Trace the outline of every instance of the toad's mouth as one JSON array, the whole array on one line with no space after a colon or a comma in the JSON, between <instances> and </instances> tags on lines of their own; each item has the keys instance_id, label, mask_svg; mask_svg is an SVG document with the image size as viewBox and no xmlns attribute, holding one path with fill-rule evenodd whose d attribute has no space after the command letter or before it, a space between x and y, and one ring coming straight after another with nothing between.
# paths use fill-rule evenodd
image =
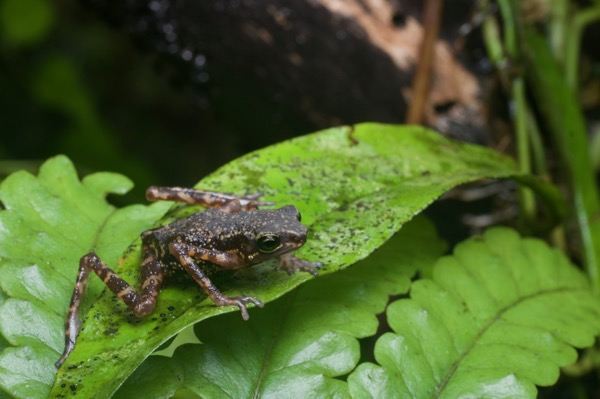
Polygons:
<instances>
[{"instance_id":1,"label":"toad's mouth","mask_svg":"<svg viewBox=\"0 0 600 399\"><path fill-rule=\"evenodd\" d=\"M296 250L303 246L305 244L306 240L300 240L298 241L288 242L280 248L269 254L267 254L271 257L275 256L279 256Z\"/></svg>"},{"instance_id":2,"label":"toad's mouth","mask_svg":"<svg viewBox=\"0 0 600 399\"><path fill-rule=\"evenodd\" d=\"M265 261L271 259L281 256L296 250L303 246L306 242L306 239L299 236L297 240L287 242L279 248L275 250L268 253L257 253L251 261L254 265Z\"/></svg>"}]
</instances>

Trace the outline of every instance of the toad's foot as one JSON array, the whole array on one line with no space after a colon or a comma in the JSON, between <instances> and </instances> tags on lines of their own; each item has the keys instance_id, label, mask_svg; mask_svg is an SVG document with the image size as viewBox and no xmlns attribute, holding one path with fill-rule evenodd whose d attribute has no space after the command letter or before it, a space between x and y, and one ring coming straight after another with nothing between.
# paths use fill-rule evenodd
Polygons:
<instances>
[{"instance_id":1,"label":"toad's foot","mask_svg":"<svg viewBox=\"0 0 600 399\"><path fill-rule=\"evenodd\" d=\"M280 257L280 262L276 270L285 270L288 274L292 275L299 270L307 272L311 274L316 277L318 273L317 270L324 264L321 262L312 262L301 259L297 257L290 253L286 253Z\"/></svg>"},{"instance_id":2,"label":"toad's foot","mask_svg":"<svg viewBox=\"0 0 600 399\"><path fill-rule=\"evenodd\" d=\"M265 201L258 201L258 199L264 195L260 191L259 193L249 194L241 196L231 196L239 201L240 205L240 210L247 211L257 209L260 207L271 206L275 205L275 202Z\"/></svg>"},{"instance_id":3,"label":"toad's foot","mask_svg":"<svg viewBox=\"0 0 600 399\"><path fill-rule=\"evenodd\" d=\"M224 296L213 300L217 306L238 306L244 320L248 320L249 316L246 304L251 303L258 307L263 308L264 304L259 300L253 297L248 296L226 297Z\"/></svg>"}]
</instances>

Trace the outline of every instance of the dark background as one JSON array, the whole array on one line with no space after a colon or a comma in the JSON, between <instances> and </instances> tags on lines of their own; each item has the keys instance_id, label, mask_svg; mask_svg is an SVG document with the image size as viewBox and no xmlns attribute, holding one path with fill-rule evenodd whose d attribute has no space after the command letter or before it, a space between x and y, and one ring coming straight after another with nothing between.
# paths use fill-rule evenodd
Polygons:
<instances>
[{"instance_id":1,"label":"dark background","mask_svg":"<svg viewBox=\"0 0 600 399\"><path fill-rule=\"evenodd\" d=\"M116 3L96 0L1 0L0 9L0 175L20 169L35 171L43 160L60 152L69 156L82 174L103 170L121 172L133 180L137 187L124 201L142 202L145 187L152 184L192 185L219 166L244 153L287 138L336 125L366 121L402 123L407 106L402 91L410 85L414 64L402 70L373 42L357 19L374 17L379 10L372 9L369 1L348 2L358 7L351 16L339 16L317 2L293 1L238 1L130 0ZM403 30L410 18L418 19L422 2L385 2L391 11L380 28ZM457 39L459 26L470 16L472 2L462 0L445 12L442 32L448 42ZM456 104L451 100L432 105L436 113L448 112ZM480 130L471 129L470 141L487 142ZM458 123L460 132L469 131L468 123Z\"/></svg>"}]
</instances>

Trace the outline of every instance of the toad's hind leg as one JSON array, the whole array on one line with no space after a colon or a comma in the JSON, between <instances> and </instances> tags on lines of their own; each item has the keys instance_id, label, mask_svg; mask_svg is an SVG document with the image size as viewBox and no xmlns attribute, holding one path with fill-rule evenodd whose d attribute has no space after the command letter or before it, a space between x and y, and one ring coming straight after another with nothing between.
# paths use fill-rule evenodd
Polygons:
<instances>
[{"instance_id":1,"label":"toad's hind leg","mask_svg":"<svg viewBox=\"0 0 600 399\"><path fill-rule=\"evenodd\" d=\"M151 186L147 189L146 194L147 199L151 201L163 200L180 202L195 205L201 205L210 208L216 208L226 212L233 212L246 211L256 209L260 206L274 205L270 202L259 202L258 200L262 194L260 193L241 196L210 191L199 190L190 188L174 187Z\"/></svg>"},{"instance_id":2,"label":"toad's hind leg","mask_svg":"<svg viewBox=\"0 0 600 399\"><path fill-rule=\"evenodd\" d=\"M142 251L143 255L142 268L141 272L143 281L140 294L107 265L94 253L89 253L81 258L78 271L76 282L70 304L65 325L65 347L62 356L55 364L57 368L61 366L74 348L81 324L81 320L79 316L79 310L82 303L90 272L93 271L116 296L126 304L138 317L142 317L152 312L155 306L156 298L160 290L163 278L163 271L161 266L154 256L154 252L144 245Z\"/></svg>"},{"instance_id":3,"label":"toad's hind leg","mask_svg":"<svg viewBox=\"0 0 600 399\"><path fill-rule=\"evenodd\" d=\"M198 265L193 261L192 256L198 256L201 250L192 246L180 243L170 243L170 253L176 257L187 272L203 289L211 300L218 306L237 306L240 310L243 319L248 321L249 315L246 306L249 303L253 303L254 305L262 308L264 306L261 301L253 297L246 296L228 297L224 295L220 291L204 273Z\"/></svg>"}]
</instances>

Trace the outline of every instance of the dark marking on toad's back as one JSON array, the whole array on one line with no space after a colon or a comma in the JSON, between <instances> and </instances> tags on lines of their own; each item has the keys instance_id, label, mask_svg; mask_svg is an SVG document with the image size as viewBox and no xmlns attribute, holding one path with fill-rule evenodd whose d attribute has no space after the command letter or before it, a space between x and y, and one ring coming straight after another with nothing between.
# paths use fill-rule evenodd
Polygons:
<instances>
[{"instance_id":1,"label":"dark marking on toad's back","mask_svg":"<svg viewBox=\"0 0 600 399\"><path fill-rule=\"evenodd\" d=\"M300 215L295 207L290 205L274 210L258 210L259 206L273 204L257 201L261 194L241 196L177 187L150 187L147 191L148 200L167 200L199 205L210 208L165 226L142 232L141 288L137 291L118 275L92 251L81 258L65 327L65 348L62 356L56 363L56 368L61 366L73 349L81 326L79 312L90 272L94 272L115 295L120 300L140 318L154 311L157 297L165 279L184 271L191 276L217 306L238 306L245 321L249 318L246 305L251 303L262 308L262 302L255 298L247 296L227 297L209 279L207 270L218 268L232 270L248 267L278 256L280 260L279 268L291 273L300 270L316 275L316 269L321 266L321 262L308 262L295 257L290 252L296 250L306 242L307 228L300 223Z\"/></svg>"}]
</instances>

